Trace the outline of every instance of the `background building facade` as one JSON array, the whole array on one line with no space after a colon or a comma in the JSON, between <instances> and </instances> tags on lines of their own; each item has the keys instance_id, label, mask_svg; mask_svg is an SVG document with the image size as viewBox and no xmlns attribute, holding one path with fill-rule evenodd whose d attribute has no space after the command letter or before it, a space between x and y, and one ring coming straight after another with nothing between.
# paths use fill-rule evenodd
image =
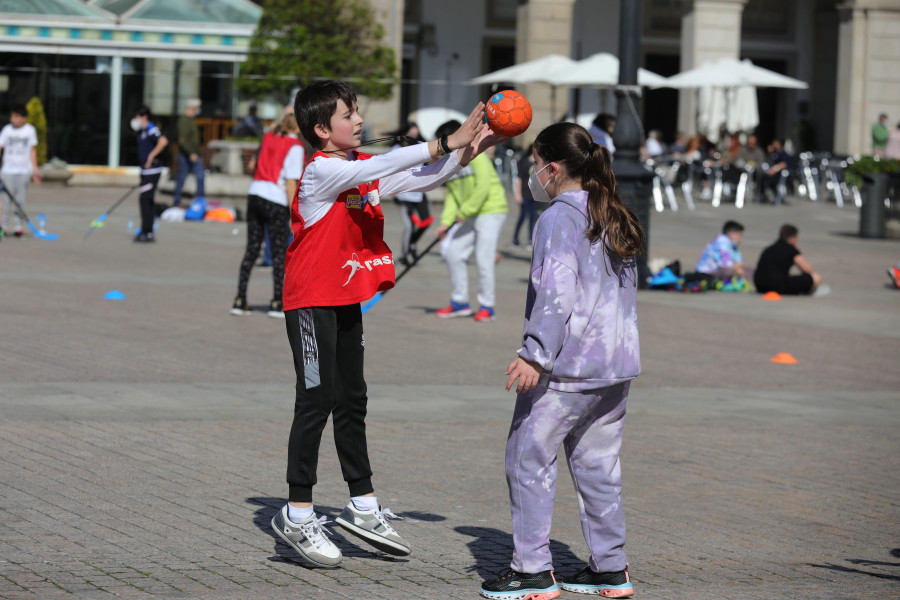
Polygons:
<instances>
[{"instance_id":1,"label":"background building facade","mask_svg":"<svg viewBox=\"0 0 900 600\"><path fill-rule=\"evenodd\" d=\"M206 141L229 134L227 125L242 116L251 100L259 102L261 118L274 119L281 107L263 98L240 98L233 85L262 9L251 0L211 0L175 3L158 0L19 0L15 13L0 13L0 114L7 114L10 104L40 96L47 114L49 154L77 164L132 164L134 139L127 127L130 109L145 102L165 125L181 112L188 97L201 97ZM640 65L665 77L720 57L749 58L756 64L810 83L807 90L758 89L760 117L758 132L763 142L776 137L793 138L796 147L846 154L871 153L870 128L880 112L888 113L892 128L900 115L900 0L644 0ZM599 52L617 53L620 0L369 0L387 33L384 42L396 51L399 82L390 101L360 100L370 138L382 135L419 110L432 107L449 108L466 113L476 101L488 98L491 87L466 84L475 76L555 52L578 60ZM536 84L521 87L535 108L535 123L521 141L562 117L616 111L614 94L610 90L577 89ZM639 107L645 129L660 129L666 138L695 130L696 92L646 88Z\"/></svg>"}]
</instances>

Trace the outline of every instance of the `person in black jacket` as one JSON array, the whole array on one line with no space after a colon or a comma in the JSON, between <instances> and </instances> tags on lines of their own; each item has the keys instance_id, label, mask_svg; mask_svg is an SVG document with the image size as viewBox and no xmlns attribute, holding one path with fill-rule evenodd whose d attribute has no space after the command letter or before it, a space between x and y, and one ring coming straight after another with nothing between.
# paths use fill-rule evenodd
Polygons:
<instances>
[{"instance_id":1,"label":"person in black jacket","mask_svg":"<svg viewBox=\"0 0 900 600\"><path fill-rule=\"evenodd\" d=\"M772 291L782 294L792 295L817 293L818 296L830 292L828 286L822 286L822 277L813 270L811 263L803 256L797 244L799 230L794 225L786 224L781 227L778 240L764 250L760 256L754 276L754 283L758 292L763 293ZM790 275L790 269L795 266L800 270L800 274Z\"/></svg>"}]
</instances>

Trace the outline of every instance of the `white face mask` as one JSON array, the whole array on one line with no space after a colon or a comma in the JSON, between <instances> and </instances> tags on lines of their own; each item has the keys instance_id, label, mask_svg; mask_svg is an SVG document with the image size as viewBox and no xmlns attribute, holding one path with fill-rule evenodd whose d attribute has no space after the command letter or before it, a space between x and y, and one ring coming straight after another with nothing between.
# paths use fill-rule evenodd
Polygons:
<instances>
[{"instance_id":1,"label":"white face mask","mask_svg":"<svg viewBox=\"0 0 900 600\"><path fill-rule=\"evenodd\" d=\"M529 176L528 185L533 197L535 201L547 203L551 202L551 198L546 190L546 185L542 185L538 177L539 173L547 168L551 164L549 163L541 169L537 171L532 170ZM549 185L549 181L548 179L547 185Z\"/></svg>"},{"instance_id":2,"label":"white face mask","mask_svg":"<svg viewBox=\"0 0 900 600\"><path fill-rule=\"evenodd\" d=\"M130 121L130 125L133 131L138 132L143 128L143 125L142 120L138 119L135 118Z\"/></svg>"}]
</instances>

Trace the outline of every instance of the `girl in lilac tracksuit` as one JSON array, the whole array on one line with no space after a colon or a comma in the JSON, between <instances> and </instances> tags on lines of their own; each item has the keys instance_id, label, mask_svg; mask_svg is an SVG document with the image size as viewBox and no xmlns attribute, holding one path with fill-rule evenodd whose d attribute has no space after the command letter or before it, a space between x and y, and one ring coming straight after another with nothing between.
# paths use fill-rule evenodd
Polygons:
<instances>
[{"instance_id":1,"label":"girl in lilac tracksuit","mask_svg":"<svg viewBox=\"0 0 900 600\"><path fill-rule=\"evenodd\" d=\"M506 472L509 486L515 548L510 568L498 575L498 580L482 583L481 594L489 598L547 600L560 594L553 572L549 541L557 472L557 450L563 444L579 501L583 532L591 553L588 567L559 581L564 590L609 597L627 598L633 595L624 552L625 531L619 458L629 384L640 372L636 303L637 275L635 256L642 248L642 233L637 219L618 196L608 151L594 143L585 129L573 123L557 123L541 131L534 144L535 166L528 183L537 201L551 202L536 224L522 346L507 371L507 390L517 381L517 399L506 451Z\"/></svg>"}]
</instances>

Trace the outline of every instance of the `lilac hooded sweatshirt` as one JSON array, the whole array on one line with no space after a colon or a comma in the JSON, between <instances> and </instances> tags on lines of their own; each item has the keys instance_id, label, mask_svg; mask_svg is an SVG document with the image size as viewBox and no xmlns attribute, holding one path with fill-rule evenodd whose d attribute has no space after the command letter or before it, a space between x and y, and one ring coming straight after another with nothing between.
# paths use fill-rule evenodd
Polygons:
<instances>
[{"instance_id":1,"label":"lilac hooded sweatshirt","mask_svg":"<svg viewBox=\"0 0 900 600\"><path fill-rule=\"evenodd\" d=\"M635 260L609 256L602 242L591 244L585 234L589 221L586 190L566 191L554 198L549 207L539 218L534 232L532 265L526 306L523 343L517 354L523 358L539 363L543 368L542 378L549 375L548 388L563 391L581 391L606 387L632 379L640 373L639 345L636 310L637 273Z\"/></svg>"}]
</instances>

